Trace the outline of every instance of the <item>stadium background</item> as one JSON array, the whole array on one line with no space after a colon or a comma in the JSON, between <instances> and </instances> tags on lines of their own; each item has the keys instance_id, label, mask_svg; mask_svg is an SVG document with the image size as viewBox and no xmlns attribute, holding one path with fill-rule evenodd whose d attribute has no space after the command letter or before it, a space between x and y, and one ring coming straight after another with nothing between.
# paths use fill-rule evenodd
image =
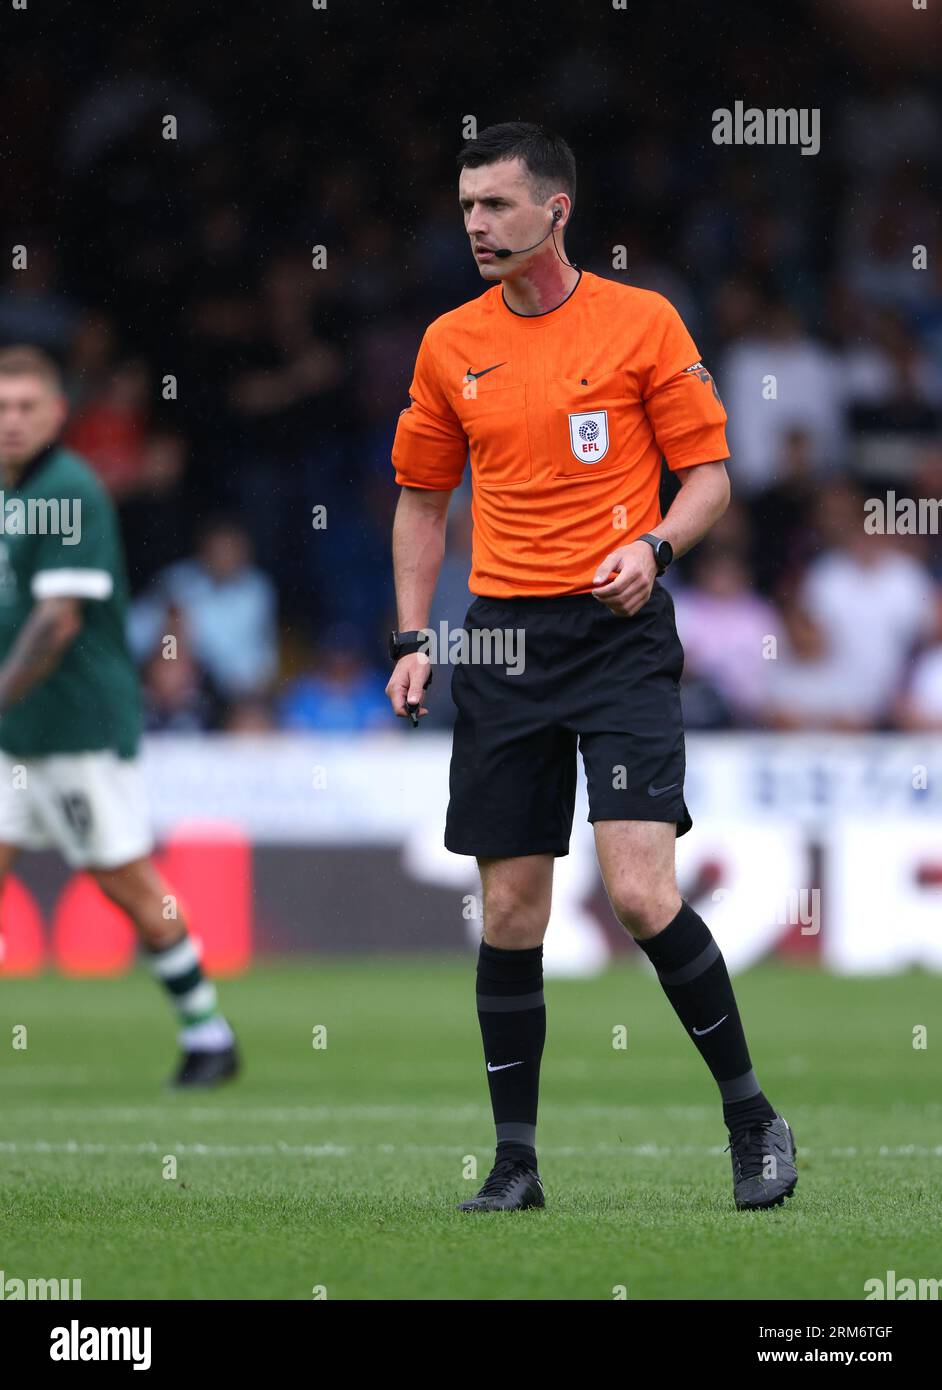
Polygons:
<instances>
[{"instance_id":1,"label":"stadium background","mask_svg":"<svg viewBox=\"0 0 942 1390\"><path fill-rule=\"evenodd\" d=\"M887 0L798 0L789 7L508 3L235 7L38 5L0 13L0 202L6 243L29 247L28 269L0 271L0 343L39 341L64 364L73 405L72 438L106 478L120 509L136 603L132 633L148 699L146 767L167 875L187 901L246 1060L239 1082L200 1100L166 1092L174 1023L115 914L51 855L24 860L3 904L6 944L0 1037L28 1030L28 1047L0 1046L0 1271L81 1278L83 1298L214 1299L861 1299L871 1278L938 1275L940 1079L937 1049L941 812L939 632L913 616L934 609L942 567L938 536L863 538L855 480L867 496L941 497L939 216L932 199L941 151L933 14ZM474 866L441 848L448 745L447 670L435 677L430 726L417 733L388 715L383 641L393 619L388 536L395 496L388 450L424 324L480 288L457 216L453 161L465 119L538 118L566 133L577 153L581 183L567 250L576 264L664 291L685 317L731 413L735 502L714 535L670 576L687 650L688 798L696 824L680 845L681 884L714 930L732 970L758 1075L797 1133L801 1184L789 1208L748 1219L734 1210L715 1087L640 956L612 927L580 807L570 855L559 863L546 970L549 1025L541 1094L540 1153L549 1206L533 1220L466 1223L453 1210L489 1167L493 1134L473 1005ZM712 144L712 111L736 103L821 109L821 152ZM460 622L467 604L468 497L456 498L435 621ZM751 1327L737 1307L729 1337L686 1338L701 1368L721 1344L724 1370ZM179 636L177 660L154 658L158 637ZM777 376L778 401L761 401L756 378ZM776 660L760 660L760 637L778 637ZM914 271L912 246L928 246L928 270ZM166 114L178 117L177 141L160 136ZM311 269L312 246L327 248L326 270Z\"/></svg>"}]
</instances>

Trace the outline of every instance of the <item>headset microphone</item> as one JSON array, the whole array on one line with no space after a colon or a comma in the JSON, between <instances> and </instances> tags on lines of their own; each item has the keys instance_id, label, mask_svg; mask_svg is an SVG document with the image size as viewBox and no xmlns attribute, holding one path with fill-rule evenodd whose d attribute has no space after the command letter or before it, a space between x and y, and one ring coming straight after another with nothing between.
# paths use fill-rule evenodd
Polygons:
<instances>
[{"instance_id":1,"label":"headset microphone","mask_svg":"<svg viewBox=\"0 0 942 1390\"><path fill-rule=\"evenodd\" d=\"M543 238L531 246L516 249L510 248L495 249L493 253L497 258L504 259L516 254L523 254L539 247L555 230L555 225L561 214L561 209L556 208L553 212L551 226Z\"/></svg>"}]
</instances>

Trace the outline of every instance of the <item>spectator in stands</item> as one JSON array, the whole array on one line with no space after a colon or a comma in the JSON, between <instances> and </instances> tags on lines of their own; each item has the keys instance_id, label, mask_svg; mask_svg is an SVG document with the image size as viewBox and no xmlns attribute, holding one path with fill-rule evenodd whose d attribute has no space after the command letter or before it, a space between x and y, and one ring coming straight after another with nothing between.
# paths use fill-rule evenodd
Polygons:
<instances>
[{"instance_id":1,"label":"spectator in stands","mask_svg":"<svg viewBox=\"0 0 942 1390\"><path fill-rule=\"evenodd\" d=\"M756 493L778 481L776 469L783 455L783 441L790 431L799 428L807 432L816 474L840 465L845 448L841 377L835 354L806 333L793 306L781 298L768 303L761 322L748 335L729 348L717 370L717 378L729 416L729 440L738 487Z\"/></svg>"},{"instance_id":2,"label":"spectator in stands","mask_svg":"<svg viewBox=\"0 0 942 1390\"><path fill-rule=\"evenodd\" d=\"M177 607L183 615L194 656L226 699L235 700L264 693L274 681L278 661L276 592L270 578L252 564L250 543L244 529L235 521L222 516L204 528L194 558L176 563L158 574L149 590L131 606L130 639L138 660L151 651L159 638L169 605Z\"/></svg>"},{"instance_id":3,"label":"spectator in stands","mask_svg":"<svg viewBox=\"0 0 942 1390\"><path fill-rule=\"evenodd\" d=\"M329 627L318 645L312 669L289 684L278 705L278 722L280 727L291 730L315 730L321 732L360 732L372 729L390 730L394 722L389 719L389 705L384 693L386 675L376 666L368 664L362 638L357 628L345 621Z\"/></svg>"},{"instance_id":4,"label":"spectator in stands","mask_svg":"<svg viewBox=\"0 0 942 1390\"><path fill-rule=\"evenodd\" d=\"M769 662L767 656L769 644L779 626L775 610L768 601L756 595L754 581L742 556L734 551L707 541L692 556L692 582L675 597L677 631L685 650L684 687L695 719L697 708L703 708L704 692L697 692L696 702L690 702L694 682L706 683L719 698L719 709L729 710L737 723L754 724L765 702Z\"/></svg>"},{"instance_id":5,"label":"spectator in stands","mask_svg":"<svg viewBox=\"0 0 942 1390\"><path fill-rule=\"evenodd\" d=\"M58 288L60 269L57 253L48 240L30 237L23 263L10 269L0 290L0 345L10 346L25 342L41 346L58 358L63 356L80 320L79 309L73 299ZM8 255L4 261L10 266Z\"/></svg>"},{"instance_id":6,"label":"spectator in stands","mask_svg":"<svg viewBox=\"0 0 942 1390\"><path fill-rule=\"evenodd\" d=\"M808 430L796 427L787 431L780 441L781 453L773 471L774 482L752 498L751 511L755 539L753 565L758 588L765 594L775 597L781 584L807 565L813 557L815 502L817 487L814 471L812 443Z\"/></svg>"},{"instance_id":7,"label":"spectator in stands","mask_svg":"<svg viewBox=\"0 0 942 1390\"><path fill-rule=\"evenodd\" d=\"M761 721L772 730L808 730L863 731L871 726L870 700L849 681L829 648L822 628L813 622L803 605L794 595L788 595L781 604L782 623L779 629L774 659L769 663L768 695Z\"/></svg>"},{"instance_id":8,"label":"spectator in stands","mask_svg":"<svg viewBox=\"0 0 942 1390\"><path fill-rule=\"evenodd\" d=\"M119 518L125 545L130 585L133 593L150 582L156 573L175 562L187 540L188 527L183 523L188 514L184 493L188 449L184 437L170 430L158 429L148 434L143 447L137 488L125 496L119 508Z\"/></svg>"},{"instance_id":9,"label":"spectator in stands","mask_svg":"<svg viewBox=\"0 0 942 1390\"><path fill-rule=\"evenodd\" d=\"M219 713L219 701L211 683L200 669L186 638L184 621L179 611L172 606L167 609L167 632L144 666L142 673L142 699L145 731L152 733L192 733L205 731L216 724ZM173 642L165 640L172 635Z\"/></svg>"},{"instance_id":10,"label":"spectator in stands","mask_svg":"<svg viewBox=\"0 0 942 1390\"><path fill-rule=\"evenodd\" d=\"M118 351L118 333L113 317L103 310L93 310L86 313L78 324L69 346L69 351L65 366L66 389L74 413L90 400L106 390L109 375L113 368Z\"/></svg>"},{"instance_id":11,"label":"spectator in stands","mask_svg":"<svg viewBox=\"0 0 942 1390\"><path fill-rule=\"evenodd\" d=\"M921 346L915 334L896 313L885 311L871 316L869 345L872 362L868 380L861 374L851 382L855 394L849 409L849 421L859 440L855 447L855 456L865 463L877 464L889 455L899 457L908 444L911 454L938 430L942 403L942 369L929 350Z\"/></svg>"},{"instance_id":12,"label":"spectator in stands","mask_svg":"<svg viewBox=\"0 0 942 1390\"><path fill-rule=\"evenodd\" d=\"M930 503L930 515L934 511L937 529L917 538L922 558L936 583L942 583L942 442L937 441L920 450L916 456L913 474L905 494L918 502Z\"/></svg>"},{"instance_id":13,"label":"spectator in stands","mask_svg":"<svg viewBox=\"0 0 942 1390\"><path fill-rule=\"evenodd\" d=\"M821 649L808 666L809 652L797 651L797 667L786 658L777 670L775 703L780 711L792 699L801 702L799 689L803 676L815 685L814 713L804 727L879 726L885 724L906 677L908 665L918 644L930 638L938 630L938 592L925 567L898 546L893 536L865 532L864 496L856 485L844 481L826 490L819 498L820 527L828 550L809 567L798 596L804 615L821 631ZM793 645L799 628L791 629Z\"/></svg>"},{"instance_id":14,"label":"spectator in stands","mask_svg":"<svg viewBox=\"0 0 942 1390\"><path fill-rule=\"evenodd\" d=\"M250 735L268 733L276 729L276 725L270 702L262 699L248 699L239 701L230 708L225 717L223 727L226 732Z\"/></svg>"},{"instance_id":15,"label":"spectator in stands","mask_svg":"<svg viewBox=\"0 0 942 1390\"><path fill-rule=\"evenodd\" d=\"M942 732L942 641L923 651L916 659L908 685L898 703L896 711L896 723L903 729L915 731Z\"/></svg>"},{"instance_id":16,"label":"spectator in stands","mask_svg":"<svg viewBox=\"0 0 942 1390\"><path fill-rule=\"evenodd\" d=\"M141 487L148 419L148 404L151 387L149 368L142 360L136 359L121 363L108 374L103 389L81 406L65 428L65 442L91 463L113 497L118 501Z\"/></svg>"},{"instance_id":17,"label":"spectator in stands","mask_svg":"<svg viewBox=\"0 0 942 1390\"><path fill-rule=\"evenodd\" d=\"M318 503L326 505L329 513L348 490L344 471L344 425L349 417L348 389L349 359L342 347L343 320L329 288L303 253L292 252L271 258L264 273L257 306L254 339L240 352L240 364L230 383L227 408L238 426L239 446L233 461L232 485L262 564L288 589L300 586L305 546L311 531L311 508Z\"/></svg>"}]
</instances>

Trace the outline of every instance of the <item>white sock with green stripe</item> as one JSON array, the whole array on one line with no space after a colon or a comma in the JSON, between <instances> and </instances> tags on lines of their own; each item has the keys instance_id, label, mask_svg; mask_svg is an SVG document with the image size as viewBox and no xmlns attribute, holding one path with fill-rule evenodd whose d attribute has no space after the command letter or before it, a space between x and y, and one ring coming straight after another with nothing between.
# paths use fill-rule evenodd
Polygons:
<instances>
[{"instance_id":1,"label":"white sock with green stripe","mask_svg":"<svg viewBox=\"0 0 942 1390\"><path fill-rule=\"evenodd\" d=\"M232 1045L234 1038L231 1028L219 1011L216 987L203 973L195 945L188 935L169 947L148 952L150 967L153 973L163 984L171 998L183 1024L179 1037L180 1044L187 1051L209 1051L224 1050Z\"/></svg>"}]
</instances>

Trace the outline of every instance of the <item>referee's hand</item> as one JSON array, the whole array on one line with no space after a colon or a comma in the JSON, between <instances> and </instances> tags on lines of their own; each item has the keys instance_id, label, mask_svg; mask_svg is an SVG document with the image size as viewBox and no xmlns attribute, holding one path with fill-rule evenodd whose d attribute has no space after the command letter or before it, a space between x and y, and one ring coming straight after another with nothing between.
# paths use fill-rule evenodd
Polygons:
<instances>
[{"instance_id":1,"label":"referee's hand","mask_svg":"<svg viewBox=\"0 0 942 1390\"><path fill-rule=\"evenodd\" d=\"M406 707L407 702L414 707L419 705L418 712L419 717L430 712L421 703L424 691L431 678L431 666L427 655L421 651L402 656L395 666L385 691L392 704L393 710L397 717L409 718L409 712Z\"/></svg>"},{"instance_id":2,"label":"referee's hand","mask_svg":"<svg viewBox=\"0 0 942 1390\"><path fill-rule=\"evenodd\" d=\"M652 547L647 542L639 541L619 548L609 553L600 564L593 579L593 596L610 608L613 613L623 616L632 616L646 604L651 595L657 572L657 564Z\"/></svg>"}]
</instances>

